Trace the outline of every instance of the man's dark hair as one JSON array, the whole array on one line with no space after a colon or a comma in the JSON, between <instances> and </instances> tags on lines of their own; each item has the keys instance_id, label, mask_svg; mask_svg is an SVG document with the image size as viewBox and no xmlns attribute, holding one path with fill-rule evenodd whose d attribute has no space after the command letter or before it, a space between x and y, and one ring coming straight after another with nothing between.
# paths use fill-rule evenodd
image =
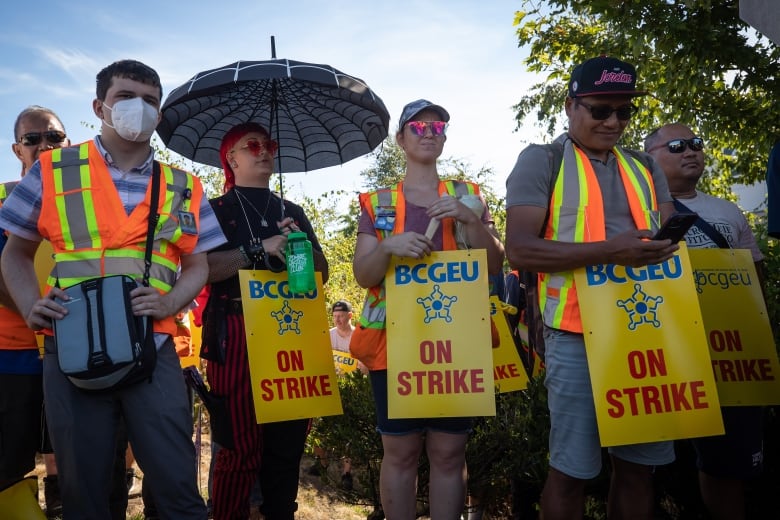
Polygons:
<instances>
[{"instance_id":1,"label":"man's dark hair","mask_svg":"<svg viewBox=\"0 0 780 520\"><path fill-rule=\"evenodd\" d=\"M156 71L150 67L136 60L119 60L102 69L97 75L96 80L96 95L99 100L105 100L108 89L111 87L114 77L122 78L126 78L146 84L158 87L160 92L160 99L162 99L162 90L160 78Z\"/></svg>"},{"instance_id":2,"label":"man's dark hair","mask_svg":"<svg viewBox=\"0 0 780 520\"><path fill-rule=\"evenodd\" d=\"M15 121L14 126L14 143L18 142L21 136L19 134L21 123L23 119L33 114L46 114L50 115L59 122L64 131L65 129L64 125L55 112L48 108L37 105L31 105L20 112Z\"/></svg>"}]
</instances>

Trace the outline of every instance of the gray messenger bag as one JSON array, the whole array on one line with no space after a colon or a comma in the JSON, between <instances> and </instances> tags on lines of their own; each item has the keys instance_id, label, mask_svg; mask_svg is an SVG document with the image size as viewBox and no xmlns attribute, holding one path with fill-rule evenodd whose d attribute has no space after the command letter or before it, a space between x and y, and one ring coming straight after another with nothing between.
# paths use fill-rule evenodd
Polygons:
<instances>
[{"instance_id":1,"label":"gray messenger bag","mask_svg":"<svg viewBox=\"0 0 780 520\"><path fill-rule=\"evenodd\" d=\"M153 319L133 314L130 292L140 285L135 279L124 275L117 275L90 279L64 289L70 298L66 300L56 300L69 310L63 319L52 320L59 368L74 386L86 391L103 392L123 388L144 380L151 380L157 356L153 327ZM154 232L159 216L157 210L160 179L159 165L155 161L153 170L149 223L146 241L145 262L143 285L148 287L149 281Z\"/></svg>"},{"instance_id":2,"label":"gray messenger bag","mask_svg":"<svg viewBox=\"0 0 780 520\"><path fill-rule=\"evenodd\" d=\"M139 285L133 278L121 275L87 280L64 290L71 299L57 301L69 310L62 320L54 320L54 329L58 360L60 369L76 387L85 390L99 391L117 389L151 377L156 359L156 349L152 327L153 320L133 315L130 295L130 291Z\"/></svg>"}]
</instances>

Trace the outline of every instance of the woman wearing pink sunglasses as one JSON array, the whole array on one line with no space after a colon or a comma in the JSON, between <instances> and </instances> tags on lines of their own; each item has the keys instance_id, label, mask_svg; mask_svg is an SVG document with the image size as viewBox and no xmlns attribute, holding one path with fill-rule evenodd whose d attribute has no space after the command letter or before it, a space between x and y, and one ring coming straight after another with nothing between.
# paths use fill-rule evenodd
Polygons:
<instances>
[{"instance_id":1,"label":"woman wearing pink sunglasses","mask_svg":"<svg viewBox=\"0 0 780 520\"><path fill-rule=\"evenodd\" d=\"M361 211L353 268L356 281L368 290L362 314L350 344L351 353L368 367L377 413L377 429L381 435L384 452L380 476L381 503L386 517L392 519L415 519L418 461L424 448L430 463L430 516L434 519L459 518L464 506L466 483L465 447L473 419L468 417L389 419L387 411L387 366L385 324L384 278L392 257L422 258L432 252L458 248L458 242L487 250L489 274L498 274L505 254L489 212L475 183L460 181L441 181L437 169L437 160L443 150L450 115L445 109L426 100L421 99L405 105L395 138L406 158L406 172L402 182L392 187L360 195ZM458 199L468 194L479 204L475 212Z\"/></svg>"}]
</instances>

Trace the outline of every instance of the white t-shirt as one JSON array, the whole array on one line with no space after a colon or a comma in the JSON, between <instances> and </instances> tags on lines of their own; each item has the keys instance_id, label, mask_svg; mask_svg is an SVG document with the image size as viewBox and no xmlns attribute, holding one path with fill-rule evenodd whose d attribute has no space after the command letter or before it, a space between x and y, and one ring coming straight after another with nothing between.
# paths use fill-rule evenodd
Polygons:
<instances>
[{"instance_id":1,"label":"white t-shirt","mask_svg":"<svg viewBox=\"0 0 780 520\"><path fill-rule=\"evenodd\" d=\"M763 257L750 227L740 208L732 202L697 191L695 197L686 199L679 199L686 207L695 212L705 221L722 234L732 248L748 249L751 251L754 262L762 261ZM694 225L685 235L685 240L689 248L717 248L716 244L702 231Z\"/></svg>"},{"instance_id":2,"label":"white t-shirt","mask_svg":"<svg viewBox=\"0 0 780 520\"><path fill-rule=\"evenodd\" d=\"M349 347L352 331L350 333L347 337L342 337L339 333L337 327L330 328L330 337L331 341L332 349L337 350L343 352L349 353Z\"/></svg>"}]
</instances>

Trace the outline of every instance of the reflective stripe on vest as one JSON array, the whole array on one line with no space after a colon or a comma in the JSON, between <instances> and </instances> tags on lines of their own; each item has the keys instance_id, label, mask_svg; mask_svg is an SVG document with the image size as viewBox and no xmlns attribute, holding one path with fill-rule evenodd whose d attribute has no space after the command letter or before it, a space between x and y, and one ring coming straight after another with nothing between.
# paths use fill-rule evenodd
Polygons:
<instances>
[{"instance_id":1,"label":"reflective stripe on vest","mask_svg":"<svg viewBox=\"0 0 780 520\"><path fill-rule=\"evenodd\" d=\"M379 241L393 234L399 234L404 232L405 218L405 199L403 195L403 181L392 188L360 194L359 198L362 211L367 211L373 224L375 222L377 209L383 207L395 207L395 219L393 231L375 229L376 234ZM385 287L383 278L382 283L367 290L359 322L361 326L368 328L385 329L386 308L385 303ZM439 195L448 194L454 197L479 194L479 188L477 184L464 181L448 180L439 182L438 189ZM454 219L448 218L441 221L443 250L452 250L457 249L454 231Z\"/></svg>"},{"instance_id":2,"label":"reflective stripe on vest","mask_svg":"<svg viewBox=\"0 0 780 520\"><path fill-rule=\"evenodd\" d=\"M49 280L51 286L56 279L63 288L91 278L120 274L140 278L144 271L144 259L151 192L150 181L144 200L138 204L128 216L106 165L92 141L73 147L57 149L40 156L43 188L41 215L39 222L39 233L51 241L54 248L56 267ZM196 225L200 222L198 211L203 194L201 185L190 174L161 164L160 198L158 202L159 220L156 227L150 272L150 285L164 293L170 290L176 279L180 256L193 250L197 242L197 235L183 234L179 223L179 210L194 213ZM170 333L175 332L175 324L172 318L154 329Z\"/></svg>"},{"instance_id":3,"label":"reflective stripe on vest","mask_svg":"<svg viewBox=\"0 0 780 520\"><path fill-rule=\"evenodd\" d=\"M13 190L19 183L19 181L11 181L0 184L0 207L2 204L6 200Z\"/></svg>"},{"instance_id":4,"label":"reflective stripe on vest","mask_svg":"<svg viewBox=\"0 0 780 520\"><path fill-rule=\"evenodd\" d=\"M585 153L572 143L564 146L563 157L551 198L550 215L544 235L546 239L575 243L602 241L606 239L606 228L602 193L591 163ZM554 328L581 333L582 327L573 271L554 273L539 273L539 298L545 324ZM635 158L629 158L616 146L612 151L615 155L622 183L625 189L632 218L637 229L653 229L653 212L657 210L657 202L652 175L642 163ZM562 212L561 208L578 208L576 214Z\"/></svg>"}]
</instances>

